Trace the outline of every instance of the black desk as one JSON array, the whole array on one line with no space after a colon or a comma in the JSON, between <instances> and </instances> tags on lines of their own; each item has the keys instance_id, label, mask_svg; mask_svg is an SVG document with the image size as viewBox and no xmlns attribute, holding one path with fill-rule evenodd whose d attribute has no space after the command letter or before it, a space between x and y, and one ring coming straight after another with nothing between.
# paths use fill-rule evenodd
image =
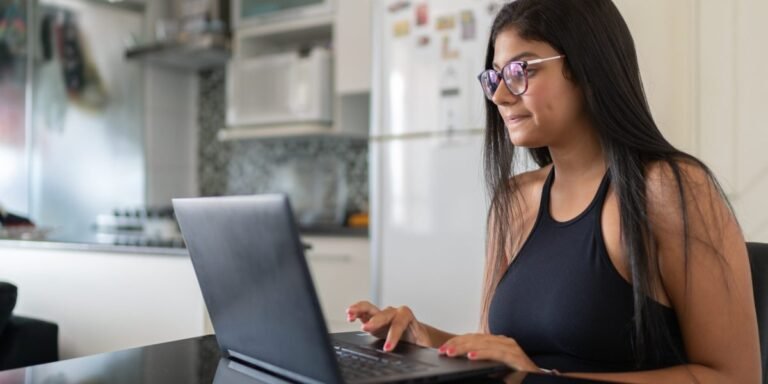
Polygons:
<instances>
[{"instance_id":1,"label":"black desk","mask_svg":"<svg viewBox=\"0 0 768 384\"><path fill-rule=\"evenodd\" d=\"M166 343L67 360L59 362L0 372L0 384L99 384L103 383L126 384L168 384L177 383L200 384L257 384L282 382L243 365L221 358L215 338L211 335ZM565 383L587 383L588 381L561 378L543 375L527 375L516 373L518 381L525 384L544 383L558 384ZM488 379L475 381L472 383L500 383L501 381Z\"/></svg>"}]
</instances>

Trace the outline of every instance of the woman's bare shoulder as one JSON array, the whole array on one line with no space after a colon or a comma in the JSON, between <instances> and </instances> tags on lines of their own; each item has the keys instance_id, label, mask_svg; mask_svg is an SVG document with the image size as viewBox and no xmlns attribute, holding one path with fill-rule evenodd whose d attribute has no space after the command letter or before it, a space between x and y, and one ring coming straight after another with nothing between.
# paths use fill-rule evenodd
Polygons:
<instances>
[{"instance_id":1,"label":"woman's bare shoulder","mask_svg":"<svg viewBox=\"0 0 768 384\"><path fill-rule=\"evenodd\" d=\"M510 182L515 185L516 193L525 199L536 198L540 197L543 186L552 167L552 165L548 165L537 169L517 174L510 179Z\"/></svg>"},{"instance_id":2,"label":"woman's bare shoulder","mask_svg":"<svg viewBox=\"0 0 768 384\"><path fill-rule=\"evenodd\" d=\"M683 205L683 201L687 204L696 202L701 203L703 199L710 203L721 203L722 199L714 179L707 169L700 163L690 159L681 159L669 161L655 161L646 166L645 180L648 208L652 213L660 211L670 212L670 208L675 208L679 212Z\"/></svg>"}]
</instances>

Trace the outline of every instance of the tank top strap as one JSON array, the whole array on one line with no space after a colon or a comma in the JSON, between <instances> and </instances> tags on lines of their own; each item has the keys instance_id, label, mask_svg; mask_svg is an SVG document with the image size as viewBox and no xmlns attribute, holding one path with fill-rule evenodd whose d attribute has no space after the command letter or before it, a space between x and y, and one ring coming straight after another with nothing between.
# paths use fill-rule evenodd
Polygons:
<instances>
[{"instance_id":1,"label":"tank top strap","mask_svg":"<svg viewBox=\"0 0 768 384\"><path fill-rule=\"evenodd\" d=\"M610 186L611 178L610 170L608 169L602 179L595 198L596 203L602 206L607 196L608 191Z\"/></svg>"},{"instance_id":2,"label":"tank top strap","mask_svg":"<svg viewBox=\"0 0 768 384\"><path fill-rule=\"evenodd\" d=\"M548 211L550 196L550 192L554 179L554 172L555 170L553 165L544 183L541 196L539 210L540 215L543 211Z\"/></svg>"},{"instance_id":3,"label":"tank top strap","mask_svg":"<svg viewBox=\"0 0 768 384\"><path fill-rule=\"evenodd\" d=\"M597 212L601 212L610 186L610 171L607 170L601 181L597 191L591 202L583 212L575 218L568 221L570 222L587 215L593 214L597 207ZM541 197L538 216L543 216L551 218L549 211L550 203L550 195L555 176L555 170L553 165L544 183Z\"/></svg>"}]
</instances>

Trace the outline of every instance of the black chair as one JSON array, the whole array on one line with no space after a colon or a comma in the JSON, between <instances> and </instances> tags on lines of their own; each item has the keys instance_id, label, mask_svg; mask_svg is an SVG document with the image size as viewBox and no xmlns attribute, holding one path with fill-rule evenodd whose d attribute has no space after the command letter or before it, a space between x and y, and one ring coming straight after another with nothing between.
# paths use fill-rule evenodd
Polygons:
<instances>
[{"instance_id":1,"label":"black chair","mask_svg":"<svg viewBox=\"0 0 768 384\"><path fill-rule=\"evenodd\" d=\"M762 367L764 375L763 382L768 384L768 377L765 376L768 371L768 244L762 243L747 243L747 247L750 261L753 283L753 287L756 306L759 333L761 356Z\"/></svg>"},{"instance_id":2,"label":"black chair","mask_svg":"<svg viewBox=\"0 0 768 384\"><path fill-rule=\"evenodd\" d=\"M58 360L58 325L46 321L11 315L15 306L17 297L17 288L12 284L0 281L0 370L4 370L56 361Z\"/></svg>"}]
</instances>

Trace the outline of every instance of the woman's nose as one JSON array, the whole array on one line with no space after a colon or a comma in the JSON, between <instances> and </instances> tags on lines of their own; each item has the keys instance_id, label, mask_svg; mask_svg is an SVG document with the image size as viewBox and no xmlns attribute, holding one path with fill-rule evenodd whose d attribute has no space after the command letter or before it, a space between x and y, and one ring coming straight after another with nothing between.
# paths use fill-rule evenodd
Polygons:
<instances>
[{"instance_id":1,"label":"woman's nose","mask_svg":"<svg viewBox=\"0 0 768 384\"><path fill-rule=\"evenodd\" d=\"M494 104L499 105L504 105L513 104L520 100L520 96L513 95L505 84L502 82L500 82L493 95L491 100Z\"/></svg>"}]
</instances>

